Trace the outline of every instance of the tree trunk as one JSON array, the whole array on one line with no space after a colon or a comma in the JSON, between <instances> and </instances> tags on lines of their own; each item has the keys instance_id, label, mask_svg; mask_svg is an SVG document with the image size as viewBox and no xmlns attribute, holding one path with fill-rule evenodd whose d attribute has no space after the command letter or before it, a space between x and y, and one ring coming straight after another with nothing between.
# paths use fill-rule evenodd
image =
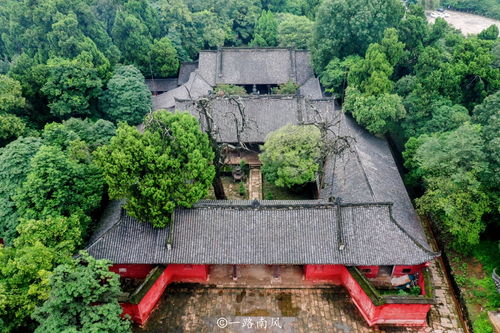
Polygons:
<instances>
[{"instance_id":1,"label":"tree trunk","mask_svg":"<svg viewBox=\"0 0 500 333\"><path fill-rule=\"evenodd\" d=\"M215 196L217 200L227 200L220 175L220 173L221 172L217 171L212 184L213 186Z\"/></svg>"}]
</instances>

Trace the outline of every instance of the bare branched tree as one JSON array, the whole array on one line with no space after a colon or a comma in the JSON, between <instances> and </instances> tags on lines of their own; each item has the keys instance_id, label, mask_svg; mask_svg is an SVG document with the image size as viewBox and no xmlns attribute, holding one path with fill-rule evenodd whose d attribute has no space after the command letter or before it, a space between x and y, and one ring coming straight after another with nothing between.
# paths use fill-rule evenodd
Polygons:
<instances>
[{"instance_id":1,"label":"bare branched tree","mask_svg":"<svg viewBox=\"0 0 500 333\"><path fill-rule=\"evenodd\" d=\"M214 94L212 93L201 98L195 99L190 98L202 124L203 128L209 137L212 147L215 153L214 164L216 170L216 174L213 182L214 194L218 200L223 200L227 199L224 190L221 178L221 171L227 157L228 151L235 151L249 150L242 137L243 133L250 128L253 122L249 120L245 112L245 106L240 96L227 96L223 94ZM236 135L236 145L232 145L228 143L221 142L220 138L221 136L220 129L214 121L214 109L213 105L215 100L225 100L230 105L235 107L224 108L215 111L220 113L219 118L225 118L234 120L234 128Z\"/></svg>"},{"instance_id":2,"label":"bare branched tree","mask_svg":"<svg viewBox=\"0 0 500 333\"><path fill-rule=\"evenodd\" d=\"M340 155L347 151L352 152L354 146L355 138L350 136L341 135L340 127L344 116L342 112L324 113L319 110L311 101L306 99L306 108L312 111L313 116L307 121L302 124L307 125L312 125L318 128L321 134L321 154L319 160L319 176L318 174L320 188L323 185L325 164L328 158L333 155Z\"/></svg>"}]
</instances>

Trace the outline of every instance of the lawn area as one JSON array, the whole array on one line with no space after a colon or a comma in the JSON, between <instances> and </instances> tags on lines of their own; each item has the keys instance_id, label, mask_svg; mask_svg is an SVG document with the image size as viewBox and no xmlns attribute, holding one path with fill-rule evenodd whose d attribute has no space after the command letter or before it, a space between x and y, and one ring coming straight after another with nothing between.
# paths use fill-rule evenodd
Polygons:
<instances>
[{"instance_id":1,"label":"lawn area","mask_svg":"<svg viewBox=\"0 0 500 333\"><path fill-rule=\"evenodd\" d=\"M499 245L497 241L488 241L484 240L472 252L470 256L462 255L452 251L447 251L454 277L461 290L463 296L472 321L475 333L493 333L493 328L488 318L487 312L496 309L500 307L500 296L491 277L493 269L500 266L500 260Z\"/></svg>"},{"instance_id":2,"label":"lawn area","mask_svg":"<svg viewBox=\"0 0 500 333\"><path fill-rule=\"evenodd\" d=\"M279 187L263 179L263 198L267 200L309 200L314 199L313 193L310 187L299 188L291 190L284 188Z\"/></svg>"}]
</instances>

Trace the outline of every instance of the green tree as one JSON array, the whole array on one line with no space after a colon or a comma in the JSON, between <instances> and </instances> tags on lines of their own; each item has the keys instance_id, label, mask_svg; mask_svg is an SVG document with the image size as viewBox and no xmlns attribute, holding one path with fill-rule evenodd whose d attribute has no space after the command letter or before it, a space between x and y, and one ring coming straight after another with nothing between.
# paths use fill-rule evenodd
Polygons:
<instances>
[{"instance_id":1,"label":"green tree","mask_svg":"<svg viewBox=\"0 0 500 333\"><path fill-rule=\"evenodd\" d=\"M347 86L347 80L350 69L363 59L358 56L349 56L342 60L338 58L333 58L328 64L323 71L320 76L320 80L322 84L326 89L327 92L337 95L343 99L345 90Z\"/></svg>"},{"instance_id":2,"label":"green tree","mask_svg":"<svg viewBox=\"0 0 500 333\"><path fill-rule=\"evenodd\" d=\"M21 331L32 331L34 326L30 318L35 308L46 300L49 292L48 281L52 270L55 264L56 253L38 242L33 246L29 246L20 248L6 247L0 247L0 322L3 322L2 332Z\"/></svg>"},{"instance_id":3,"label":"green tree","mask_svg":"<svg viewBox=\"0 0 500 333\"><path fill-rule=\"evenodd\" d=\"M187 113L172 113L161 109L146 118L144 134L140 133L136 128L121 124L109 146L100 147L97 151L96 158L104 173L106 182L109 186L109 194L111 198L123 198L127 199L125 207L130 215L140 220L149 222L156 227L165 227L170 220L170 215L177 206L189 207L207 194L215 173L212 163L214 156L207 135L201 131L198 121L192 116Z\"/></svg>"},{"instance_id":4,"label":"green tree","mask_svg":"<svg viewBox=\"0 0 500 333\"><path fill-rule=\"evenodd\" d=\"M474 121L482 125L481 133L485 144L485 152L487 156L488 168L483 177L483 182L488 189L496 207L500 207L500 199L498 194L498 190L500 186L500 136L498 135L500 132L500 92L496 92L483 100L482 104L477 105L474 109L473 116Z\"/></svg>"},{"instance_id":5,"label":"green tree","mask_svg":"<svg viewBox=\"0 0 500 333\"><path fill-rule=\"evenodd\" d=\"M266 47L270 47L277 46L278 40L278 26L274 14L270 11L264 10L261 15L258 19L255 25L254 33L254 37L249 45L255 46Z\"/></svg>"},{"instance_id":6,"label":"green tree","mask_svg":"<svg viewBox=\"0 0 500 333\"><path fill-rule=\"evenodd\" d=\"M167 77L174 76L178 73L179 65L179 61L178 57L177 52L172 43L167 37L165 37L158 40L155 40L152 46L151 51L151 63L153 75L159 77Z\"/></svg>"},{"instance_id":7,"label":"green tree","mask_svg":"<svg viewBox=\"0 0 500 333\"><path fill-rule=\"evenodd\" d=\"M84 115L92 115L95 111L95 104L101 92L102 82L97 71L87 56L83 55L71 60L58 58L48 60L49 76L40 91L47 97L51 114L61 119L68 118L72 116Z\"/></svg>"},{"instance_id":8,"label":"green tree","mask_svg":"<svg viewBox=\"0 0 500 333\"><path fill-rule=\"evenodd\" d=\"M25 100L22 94L21 86L19 82L5 75L0 75L0 113L10 113L15 112L19 109L25 107Z\"/></svg>"},{"instance_id":9,"label":"green tree","mask_svg":"<svg viewBox=\"0 0 500 333\"><path fill-rule=\"evenodd\" d=\"M365 95L355 88L348 87L346 91L346 95L343 107L345 111L350 112L359 124L363 125L366 129L372 133L380 135L387 133L393 124L406 116L406 112L402 103L402 99L398 95L394 94L383 93L379 95Z\"/></svg>"},{"instance_id":10,"label":"green tree","mask_svg":"<svg viewBox=\"0 0 500 333\"><path fill-rule=\"evenodd\" d=\"M321 72L331 59L336 57L341 58L354 54L363 55L371 43L377 42L381 39L386 28L396 26L400 21L403 16L404 10L401 1L395 0L355 0L351 1L339 0L324 0L318 8L318 13L314 28L314 33L312 49L315 68L317 72Z\"/></svg>"},{"instance_id":11,"label":"green tree","mask_svg":"<svg viewBox=\"0 0 500 333\"><path fill-rule=\"evenodd\" d=\"M489 200L479 180L480 175L484 172L487 167L484 151L484 142L481 136L481 126L467 123L453 131L427 136L421 139L421 144L416 151L413 158L419 168L425 182L426 188L425 194L416 201L421 212L432 214L442 226L443 229L453 237L452 244L456 250L466 252L479 242L479 236L486 226L481 217L490 210Z\"/></svg>"},{"instance_id":12,"label":"green tree","mask_svg":"<svg viewBox=\"0 0 500 333\"><path fill-rule=\"evenodd\" d=\"M104 27L95 15L87 1L77 0L49 0L41 2L35 2L28 0L8 1L5 7L9 21L2 29L2 36L8 56L12 58L24 52L30 56L36 58L41 64L51 57L72 58L84 51L94 54L95 66L99 67L97 63L110 61L113 65L119 57L119 51L112 42Z\"/></svg>"},{"instance_id":13,"label":"green tree","mask_svg":"<svg viewBox=\"0 0 500 333\"><path fill-rule=\"evenodd\" d=\"M40 220L21 220L17 228L19 236L14 241L14 247L19 248L34 246L38 243L42 244L46 247L52 249L62 258L69 258L74 255L77 248L82 244L83 240L82 236L81 217L77 215L68 217L56 216L47 218Z\"/></svg>"},{"instance_id":14,"label":"green tree","mask_svg":"<svg viewBox=\"0 0 500 333\"><path fill-rule=\"evenodd\" d=\"M14 199L14 197L17 193L26 179L26 177L30 170L30 162L32 158L36 153L42 144L40 138L34 138L28 137L26 138L20 138L10 143L5 147L0 149L0 238L3 238L7 243L11 243L16 234L16 229L18 222L18 215Z\"/></svg>"},{"instance_id":15,"label":"green tree","mask_svg":"<svg viewBox=\"0 0 500 333\"><path fill-rule=\"evenodd\" d=\"M151 61L150 54L152 46L152 38L146 25L138 18L124 10L120 10L117 12L112 32L113 40L120 50L126 64L134 65L144 73L150 73L150 68L149 66Z\"/></svg>"},{"instance_id":16,"label":"green tree","mask_svg":"<svg viewBox=\"0 0 500 333\"><path fill-rule=\"evenodd\" d=\"M247 93L244 87L227 84L219 84L215 87L214 91L218 94L221 95L246 95Z\"/></svg>"},{"instance_id":17,"label":"green tree","mask_svg":"<svg viewBox=\"0 0 500 333\"><path fill-rule=\"evenodd\" d=\"M26 125L24 121L20 118L14 115L10 114L0 114L0 146L2 146L9 141L18 137L24 134L26 129Z\"/></svg>"},{"instance_id":18,"label":"green tree","mask_svg":"<svg viewBox=\"0 0 500 333\"><path fill-rule=\"evenodd\" d=\"M231 0L223 3L227 6L227 16L232 20L232 36L229 41L229 45L237 46L249 44L254 34L254 27L257 20L262 13L261 8L261 0Z\"/></svg>"},{"instance_id":19,"label":"green tree","mask_svg":"<svg viewBox=\"0 0 500 333\"><path fill-rule=\"evenodd\" d=\"M21 84L22 94L26 99L26 105L22 110L18 110L18 115L27 117L34 125L42 125L50 118L54 118L50 115L50 111L47 106L48 102L46 97L41 91L41 89L45 83L49 74L49 70L45 64L41 64L37 61L23 52L22 54L14 58L9 71L9 76L13 78Z\"/></svg>"},{"instance_id":20,"label":"green tree","mask_svg":"<svg viewBox=\"0 0 500 333\"><path fill-rule=\"evenodd\" d=\"M269 134L264 145L261 147L262 151L260 158L263 164L262 171L266 179L277 186L290 188L296 185L301 185L310 182L315 181L319 169L320 155L322 147L320 130L312 125L305 126L287 125Z\"/></svg>"},{"instance_id":21,"label":"green tree","mask_svg":"<svg viewBox=\"0 0 500 333\"><path fill-rule=\"evenodd\" d=\"M124 121L132 125L136 125L142 122L146 114L152 110L151 94L144 82L144 78L140 72L134 66L121 66L116 69L114 74L107 85L107 89L104 93L101 100L101 106L106 118L114 122Z\"/></svg>"},{"instance_id":22,"label":"green tree","mask_svg":"<svg viewBox=\"0 0 500 333\"><path fill-rule=\"evenodd\" d=\"M298 49L308 49L312 39L313 21L304 16L298 16L291 14L282 14L279 19L277 34L278 38L278 45L281 47L288 47Z\"/></svg>"},{"instance_id":23,"label":"green tree","mask_svg":"<svg viewBox=\"0 0 500 333\"><path fill-rule=\"evenodd\" d=\"M292 81L288 81L288 82L281 84L277 87L272 89L272 92L275 94L296 94L299 88L299 85L296 83Z\"/></svg>"},{"instance_id":24,"label":"green tree","mask_svg":"<svg viewBox=\"0 0 500 333\"><path fill-rule=\"evenodd\" d=\"M63 152L59 146L42 146L31 161L31 168L15 200L18 211L20 217L28 219L42 219L53 216L70 216L74 214L89 214L99 206L103 193L103 184L102 175L97 167L91 163L85 164L70 157L69 153ZM87 225L83 225L81 230L86 230Z\"/></svg>"},{"instance_id":25,"label":"green tree","mask_svg":"<svg viewBox=\"0 0 500 333\"><path fill-rule=\"evenodd\" d=\"M130 332L130 322L120 317L122 310L118 302L118 298L121 294L119 276L115 273L109 271L110 261L98 260L81 251L80 257L67 264L58 266L54 271L50 279L50 296L44 304L37 308L33 316L40 324L35 331L39 333L60 332L107 332L111 333L122 332Z\"/></svg>"},{"instance_id":26,"label":"green tree","mask_svg":"<svg viewBox=\"0 0 500 333\"><path fill-rule=\"evenodd\" d=\"M487 40L493 40L493 41L497 39L499 34L499 28L497 27L498 26L494 24L482 31L478 34L478 38L480 39Z\"/></svg>"},{"instance_id":27,"label":"green tree","mask_svg":"<svg viewBox=\"0 0 500 333\"><path fill-rule=\"evenodd\" d=\"M79 139L85 142L92 152L94 150L99 146L104 145L109 143L110 139L115 135L116 130L116 126L112 122L102 119L100 119L94 122L88 118L83 120L78 118L70 118L70 119L63 121L63 126L77 135Z\"/></svg>"},{"instance_id":28,"label":"green tree","mask_svg":"<svg viewBox=\"0 0 500 333\"><path fill-rule=\"evenodd\" d=\"M280 11L285 12L300 16L305 16L311 20L315 19L318 7L321 1L319 0L286 0L286 4L284 10Z\"/></svg>"}]
</instances>

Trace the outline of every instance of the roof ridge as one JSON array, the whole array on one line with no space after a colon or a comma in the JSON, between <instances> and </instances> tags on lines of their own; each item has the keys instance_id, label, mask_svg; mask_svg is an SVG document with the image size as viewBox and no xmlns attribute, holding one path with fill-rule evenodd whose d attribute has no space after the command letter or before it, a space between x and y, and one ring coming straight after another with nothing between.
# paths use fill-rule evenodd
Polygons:
<instances>
[{"instance_id":1,"label":"roof ridge","mask_svg":"<svg viewBox=\"0 0 500 333\"><path fill-rule=\"evenodd\" d=\"M420 243L420 242L407 232L405 228L404 228L394 219L392 210L392 206L389 206L390 219L403 233L405 235L416 245L426 253L436 257L440 255L441 254L439 251L437 252L431 250L426 247Z\"/></svg>"},{"instance_id":2,"label":"roof ridge","mask_svg":"<svg viewBox=\"0 0 500 333\"><path fill-rule=\"evenodd\" d=\"M120 216L117 221L113 225L108 228L103 232L102 232L100 236L91 243L85 247L85 251L89 249L103 239L105 235L107 235L111 230L116 228L122 221L124 217L130 217L125 213L122 205L120 205Z\"/></svg>"}]
</instances>

